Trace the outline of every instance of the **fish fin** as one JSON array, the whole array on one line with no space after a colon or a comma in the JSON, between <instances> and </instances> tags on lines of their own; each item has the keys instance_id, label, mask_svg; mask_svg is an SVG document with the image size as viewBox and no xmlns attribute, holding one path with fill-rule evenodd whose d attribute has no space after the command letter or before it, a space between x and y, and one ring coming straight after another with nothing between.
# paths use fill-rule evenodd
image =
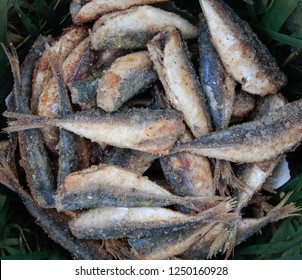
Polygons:
<instances>
[{"instance_id":1,"label":"fish fin","mask_svg":"<svg viewBox=\"0 0 302 280\"><path fill-rule=\"evenodd\" d=\"M268 223L277 222L277 221L288 217L297 216L301 216L302 214L296 213L302 211L302 208L297 207L294 203L290 203L286 205L285 205L288 201L292 193L293 192L289 192L282 200L282 201L269 212L267 214L264 218L266 218L268 219Z\"/></svg>"},{"instance_id":2,"label":"fish fin","mask_svg":"<svg viewBox=\"0 0 302 280\"><path fill-rule=\"evenodd\" d=\"M234 198L226 198L225 200L219 203L215 206L205 211L211 211L213 212L213 216L218 220L220 220L224 222L233 221L237 220L239 217L239 215L235 213L231 212L235 209L237 202Z\"/></svg>"},{"instance_id":3,"label":"fish fin","mask_svg":"<svg viewBox=\"0 0 302 280\"><path fill-rule=\"evenodd\" d=\"M18 83L18 85L21 85L21 78L19 61L17 53L12 43L9 44L9 47L10 51L2 42L1 45L8 59L11 66L12 72L14 77L15 83Z\"/></svg>"},{"instance_id":4,"label":"fish fin","mask_svg":"<svg viewBox=\"0 0 302 280\"><path fill-rule=\"evenodd\" d=\"M228 259L232 253L235 246L236 237L237 233L237 221L232 221L229 223L225 224L225 225L222 229L222 231L216 238L213 242L210 248L208 253L207 258L211 258L216 256L218 253L222 254L226 253L225 259Z\"/></svg>"},{"instance_id":5,"label":"fish fin","mask_svg":"<svg viewBox=\"0 0 302 280\"><path fill-rule=\"evenodd\" d=\"M232 188L237 190L241 190L248 187L245 183L235 176L231 165L230 162L223 160L217 160L215 165L214 180L214 185L218 190L221 196L229 196L230 194L230 190L229 192L228 186Z\"/></svg>"},{"instance_id":6,"label":"fish fin","mask_svg":"<svg viewBox=\"0 0 302 280\"><path fill-rule=\"evenodd\" d=\"M8 127L4 128L3 131L7 133L9 133L26 130L28 129L39 128L48 126L52 126L52 119L48 117L44 116L33 115L27 114L22 114L13 112L9 112L7 111L3 113L3 117L17 119L16 121L8 121Z\"/></svg>"}]
</instances>

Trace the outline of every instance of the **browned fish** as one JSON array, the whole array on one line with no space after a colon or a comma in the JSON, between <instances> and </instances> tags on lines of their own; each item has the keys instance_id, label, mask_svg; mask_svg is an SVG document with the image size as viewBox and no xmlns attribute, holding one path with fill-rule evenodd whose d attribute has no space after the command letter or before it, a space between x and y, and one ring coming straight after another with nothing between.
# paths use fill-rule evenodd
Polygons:
<instances>
[{"instance_id":1,"label":"browned fish","mask_svg":"<svg viewBox=\"0 0 302 280\"><path fill-rule=\"evenodd\" d=\"M179 136L184 130L184 126L181 113L174 110L158 110L140 109L137 108L129 110L119 111L111 114L107 114L101 110L94 109L73 114L65 117L51 118L41 116L16 114L11 112L4 113L5 116L20 119L14 123L11 123L12 127L6 129L7 132L20 131L33 128L41 127L54 126L62 128L101 144L106 143L116 147L129 148L141 151L157 154L167 154L177 140Z\"/></svg>"},{"instance_id":2,"label":"browned fish","mask_svg":"<svg viewBox=\"0 0 302 280\"><path fill-rule=\"evenodd\" d=\"M278 111L259 120L254 121L230 127L230 128L209 134L191 142L183 144L173 150L173 152L186 151L213 158L222 159L234 162L240 162L244 163L255 162L260 162L266 160L270 160L277 157L281 154L294 149L302 140L301 122L302 114L302 99L288 104L279 109Z\"/></svg>"},{"instance_id":3,"label":"browned fish","mask_svg":"<svg viewBox=\"0 0 302 280\"><path fill-rule=\"evenodd\" d=\"M84 5L82 3L78 3L78 1L72 1L70 7L70 11L72 18L73 22L78 25L81 25L87 22L97 20L101 16L105 14L110 13L115 11L124 10L132 6L139 5L147 5L159 3L168 1L170 0L122 0L124 1L118 0L93 0L91 1L83 1Z\"/></svg>"},{"instance_id":4,"label":"browned fish","mask_svg":"<svg viewBox=\"0 0 302 280\"><path fill-rule=\"evenodd\" d=\"M211 40L217 51L226 69L233 77L236 81L242 84L242 89L253 94L265 95L271 93L276 93L280 88L284 86L287 80L286 76L280 71L276 62L269 52L265 45L259 40L247 23L240 19L238 15L226 4L221 0L199 0L202 10L207 21L211 35Z\"/></svg>"},{"instance_id":5,"label":"browned fish","mask_svg":"<svg viewBox=\"0 0 302 280\"><path fill-rule=\"evenodd\" d=\"M151 6L139 6L127 9L127 10L115 12L101 17L94 25L91 34L91 41L93 49L137 49L144 48L149 40L156 34L164 28L168 26L173 26L179 29L185 39L197 38L197 28L190 23L185 19L174 13L165 11Z\"/></svg>"}]
</instances>

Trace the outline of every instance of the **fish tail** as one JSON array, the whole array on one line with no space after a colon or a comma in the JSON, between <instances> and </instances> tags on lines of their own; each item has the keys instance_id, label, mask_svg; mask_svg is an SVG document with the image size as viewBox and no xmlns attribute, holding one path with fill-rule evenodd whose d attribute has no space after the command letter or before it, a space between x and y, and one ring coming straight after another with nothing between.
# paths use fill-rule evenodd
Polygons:
<instances>
[{"instance_id":1,"label":"fish tail","mask_svg":"<svg viewBox=\"0 0 302 280\"><path fill-rule=\"evenodd\" d=\"M282 201L269 212L265 218L267 218L269 223L276 222L279 220L289 217L297 216L301 216L302 215L301 213L302 209L298 207L293 203L286 204L288 201L292 193L293 192L290 192L284 197ZM296 212L300 212L300 214L298 213Z\"/></svg>"},{"instance_id":2,"label":"fish tail","mask_svg":"<svg viewBox=\"0 0 302 280\"><path fill-rule=\"evenodd\" d=\"M3 113L3 116L8 118L11 119L17 119L14 121L8 121L8 127L3 129L4 132L9 133L20 131L37 128L40 128L48 126L52 126L54 125L53 120L55 119L50 119L49 117L43 116L16 113L14 112L9 112L7 111Z\"/></svg>"},{"instance_id":3,"label":"fish tail","mask_svg":"<svg viewBox=\"0 0 302 280\"><path fill-rule=\"evenodd\" d=\"M214 185L218 190L221 196L225 196L230 194L229 193L228 186L233 189L238 190L243 190L248 187L245 183L235 176L231 165L229 161L221 160L217 160L215 165L214 180Z\"/></svg>"},{"instance_id":4,"label":"fish tail","mask_svg":"<svg viewBox=\"0 0 302 280\"><path fill-rule=\"evenodd\" d=\"M222 254L226 253L225 258L226 259L228 259L232 253L235 246L235 244L237 233L237 222L235 221L228 224L226 224L224 228L225 228L214 240L209 249L207 257L209 259L216 256L219 252L219 254L223 253Z\"/></svg>"}]
</instances>

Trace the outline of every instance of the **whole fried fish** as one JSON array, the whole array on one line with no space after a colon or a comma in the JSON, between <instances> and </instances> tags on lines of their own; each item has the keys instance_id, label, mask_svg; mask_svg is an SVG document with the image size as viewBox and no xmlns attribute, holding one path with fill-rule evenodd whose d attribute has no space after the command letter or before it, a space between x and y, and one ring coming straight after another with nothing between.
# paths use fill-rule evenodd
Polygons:
<instances>
[{"instance_id":1,"label":"whole fried fish","mask_svg":"<svg viewBox=\"0 0 302 280\"><path fill-rule=\"evenodd\" d=\"M210 117L207 110L203 93L199 81L192 64L189 59L189 55L186 44L182 40L180 33L175 27L167 27L153 38L147 45L152 60L161 82L162 82L167 98L174 108L182 112L184 116L184 120L191 130L194 136L197 137L207 134L211 131L211 126Z\"/></svg>"},{"instance_id":2,"label":"whole fried fish","mask_svg":"<svg viewBox=\"0 0 302 280\"><path fill-rule=\"evenodd\" d=\"M260 162L266 160L270 160L277 157L283 153L294 149L301 142L302 138L301 122L302 114L302 100L298 100L284 106L274 113L266 116L259 120L249 122L233 126L227 129L212 133L188 143L183 144L176 148L171 152L188 151L197 154L214 158L228 160L228 161L245 163L254 162Z\"/></svg>"},{"instance_id":3,"label":"whole fried fish","mask_svg":"<svg viewBox=\"0 0 302 280\"><path fill-rule=\"evenodd\" d=\"M73 22L78 25L81 25L87 22L96 20L102 15L116 11L124 10L132 6L139 5L147 5L159 3L168 1L170 0L122 0L124 1L118 0L93 0L86 3L88 1L83 1L84 5L83 5L77 1L73 1L70 6L70 11L72 18Z\"/></svg>"},{"instance_id":4,"label":"whole fried fish","mask_svg":"<svg viewBox=\"0 0 302 280\"><path fill-rule=\"evenodd\" d=\"M34 73L32 79L32 90L30 106L31 106L31 111L33 114L37 114L39 99L44 89L53 75L48 59L48 55L47 51L44 51L40 58L36 63ZM87 30L82 27L75 27L68 30L62 35L61 35L60 39L56 42L50 47L51 51L56 52L60 52L60 59L64 60L72 51L88 34Z\"/></svg>"},{"instance_id":5,"label":"whole fried fish","mask_svg":"<svg viewBox=\"0 0 302 280\"><path fill-rule=\"evenodd\" d=\"M56 199L56 206L58 210L73 210L85 208L94 208L106 206L129 207L142 207L165 206L178 204L197 211L211 207L219 202L219 197L212 197L209 199L206 197L180 197L172 194L162 187L136 172L130 169L123 168L115 165L101 164L76 172L70 173L65 179L59 189Z\"/></svg>"},{"instance_id":6,"label":"whole fried fish","mask_svg":"<svg viewBox=\"0 0 302 280\"><path fill-rule=\"evenodd\" d=\"M46 208L50 208L54 206L55 179L53 173L52 164L46 149L44 145L41 133L37 129L32 129L27 131L22 131L18 133L18 140L21 159L21 165L26 174L26 179L28 186L35 201L40 207ZM18 112L29 114L30 112L28 101L31 90L30 84L22 84L26 81L30 81L33 73L35 62L40 56L45 47L45 42L39 38L30 51L24 63L25 68L23 69L22 74L20 73L19 62L15 49L11 46L11 53L2 45L10 62L14 79L13 100L14 104L13 108Z\"/></svg>"},{"instance_id":7,"label":"whole fried fish","mask_svg":"<svg viewBox=\"0 0 302 280\"><path fill-rule=\"evenodd\" d=\"M41 116L27 115L20 115L15 113L9 112L4 113L5 116L12 118L18 118L17 122L9 124L16 125L6 129L7 132L20 131L33 128L52 126L62 128L101 144L105 143L122 148L129 148L141 151L157 154L167 154L177 140L179 136L184 130L184 126L181 113L174 110L153 110L136 108L134 109L126 110L108 114L99 109L94 109L77 113L64 117L50 118Z\"/></svg>"},{"instance_id":8,"label":"whole fried fish","mask_svg":"<svg viewBox=\"0 0 302 280\"><path fill-rule=\"evenodd\" d=\"M242 21L236 13L226 4L221 0L199 0L203 12L208 24L211 35L211 40L217 51L226 69L233 77L236 81L242 84L242 89L252 94L265 95L271 93L275 93L288 82L286 76L280 70L276 62L269 52L265 45L259 39L246 22Z\"/></svg>"},{"instance_id":9,"label":"whole fried fish","mask_svg":"<svg viewBox=\"0 0 302 280\"><path fill-rule=\"evenodd\" d=\"M128 100L134 96L147 88L157 79L157 75L153 68L153 64L147 51L140 51L123 56L117 59L105 72L98 81L97 94L97 105L107 112L111 112L115 111Z\"/></svg>"},{"instance_id":10,"label":"whole fried fish","mask_svg":"<svg viewBox=\"0 0 302 280\"><path fill-rule=\"evenodd\" d=\"M91 34L91 38L92 48L97 50L100 49L135 49L144 48L149 40L156 34L164 28L168 26L174 26L180 30L185 39L190 39L197 38L198 29L185 19L176 14L162 10L161 9L149 6L139 6L137 7L133 7L124 11L117 12L102 16L94 25Z\"/></svg>"},{"instance_id":11,"label":"whole fried fish","mask_svg":"<svg viewBox=\"0 0 302 280\"><path fill-rule=\"evenodd\" d=\"M87 211L80 214L76 219L72 220L69 224L72 234L81 239L97 239L118 238L127 237L138 238L142 236L149 236L155 233L166 232L173 232L187 228L192 228L211 221L226 221L232 219L236 219L237 215L230 213L234 205L233 200L220 203L214 207L194 215L188 215L168 209L157 207L141 207L132 208L108 207L93 209Z\"/></svg>"}]
</instances>

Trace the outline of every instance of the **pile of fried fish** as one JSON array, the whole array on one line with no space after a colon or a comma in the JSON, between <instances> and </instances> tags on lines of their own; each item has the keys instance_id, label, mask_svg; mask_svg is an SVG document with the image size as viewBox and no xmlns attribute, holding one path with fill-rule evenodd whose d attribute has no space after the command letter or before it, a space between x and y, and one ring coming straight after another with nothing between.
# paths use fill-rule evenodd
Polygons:
<instances>
[{"instance_id":1,"label":"pile of fried fish","mask_svg":"<svg viewBox=\"0 0 302 280\"><path fill-rule=\"evenodd\" d=\"M159 0L73 0L70 9L74 25L63 32L59 38L40 37L35 43L20 68L15 48L3 46L9 59L14 77L14 87L4 114L8 119L9 140L1 143L0 181L19 195L29 211L49 236L69 251L74 258L85 259L196 259L209 258L219 253L229 257L235 247L269 223L297 214L298 209L292 204L286 204L289 194L276 206L272 206L259 191L287 151L294 149L302 140L302 100L288 103L280 91L287 80L268 50L243 20L222 0L199 0L202 11L198 20L178 9L171 1ZM249 207L256 211L246 211Z\"/></svg>"}]
</instances>

